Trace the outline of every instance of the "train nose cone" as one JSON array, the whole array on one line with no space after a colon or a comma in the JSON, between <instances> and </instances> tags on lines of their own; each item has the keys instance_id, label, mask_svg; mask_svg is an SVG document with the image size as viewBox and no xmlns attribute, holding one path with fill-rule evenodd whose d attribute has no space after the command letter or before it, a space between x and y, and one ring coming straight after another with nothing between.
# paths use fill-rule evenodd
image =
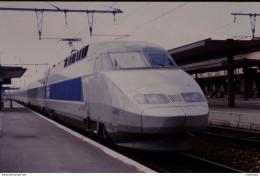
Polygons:
<instances>
[{"instance_id":1,"label":"train nose cone","mask_svg":"<svg viewBox=\"0 0 260 176\"><path fill-rule=\"evenodd\" d=\"M188 131L200 131L205 129L207 125L208 111L208 107L199 106L197 107L167 107L159 108L147 109L143 111L142 116L142 121L143 133L163 133L167 134L172 133L176 133Z\"/></svg>"},{"instance_id":2,"label":"train nose cone","mask_svg":"<svg viewBox=\"0 0 260 176\"><path fill-rule=\"evenodd\" d=\"M189 106L185 107L182 107L182 109L186 115L185 121L185 125L186 131L196 132L197 131L202 131L206 129L208 121L209 108L206 106Z\"/></svg>"},{"instance_id":3,"label":"train nose cone","mask_svg":"<svg viewBox=\"0 0 260 176\"><path fill-rule=\"evenodd\" d=\"M181 132L184 130L185 126L185 114L181 108L179 107L166 107L162 108L145 109L142 114L142 119L143 133L176 133Z\"/></svg>"}]
</instances>

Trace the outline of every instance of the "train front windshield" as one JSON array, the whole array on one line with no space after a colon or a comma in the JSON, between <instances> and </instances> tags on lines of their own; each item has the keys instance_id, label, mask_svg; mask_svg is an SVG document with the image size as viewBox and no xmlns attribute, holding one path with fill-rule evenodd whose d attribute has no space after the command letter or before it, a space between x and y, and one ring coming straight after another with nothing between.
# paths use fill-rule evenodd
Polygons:
<instances>
[{"instance_id":1,"label":"train front windshield","mask_svg":"<svg viewBox=\"0 0 260 176\"><path fill-rule=\"evenodd\" d=\"M176 65L174 61L168 54L164 53L145 53L145 58L138 52L125 52L123 53L109 53L111 60L114 65L115 68L135 68L154 67L176 67Z\"/></svg>"},{"instance_id":2,"label":"train front windshield","mask_svg":"<svg viewBox=\"0 0 260 176\"><path fill-rule=\"evenodd\" d=\"M142 57L139 52L127 52L123 53L109 53L109 55L111 59L113 64L114 64L115 68L133 68L146 67L146 65Z\"/></svg>"},{"instance_id":3,"label":"train front windshield","mask_svg":"<svg viewBox=\"0 0 260 176\"><path fill-rule=\"evenodd\" d=\"M147 53L150 63L152 67L175 67L175 65L173 59L168 57L168 55L164 53Z\"/></svg>"}]
</instances>

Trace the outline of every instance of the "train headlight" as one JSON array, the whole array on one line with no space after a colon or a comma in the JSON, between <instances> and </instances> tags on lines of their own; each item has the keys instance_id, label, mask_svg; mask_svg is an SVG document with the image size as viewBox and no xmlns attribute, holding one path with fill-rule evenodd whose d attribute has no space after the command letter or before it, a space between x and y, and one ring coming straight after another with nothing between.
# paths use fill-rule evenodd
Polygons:
<instances>
[{"instance_id":1,"label":"train headlight","mask_svg":"<svg viewBox=\"0 0 260 176\"><path fill-rule=\"evenodd\" d=\"M166 95L162 94L137 94L139 95L135 95L134 98L139 104L166 104L170 103L170 102Z\"/></svg>"},{"instance_id":2,"label":"train headlight","mask_svg":"<svg viewBox=\"0 0 260 176\"><path fill-rule=\"evenodd\" d=\"M190 102L204 102L206 101L204 97L201 93L195 92L191 93L181 93L181 95L184 100L184 101L189 103Z\"/></svg>"}]
</instances>

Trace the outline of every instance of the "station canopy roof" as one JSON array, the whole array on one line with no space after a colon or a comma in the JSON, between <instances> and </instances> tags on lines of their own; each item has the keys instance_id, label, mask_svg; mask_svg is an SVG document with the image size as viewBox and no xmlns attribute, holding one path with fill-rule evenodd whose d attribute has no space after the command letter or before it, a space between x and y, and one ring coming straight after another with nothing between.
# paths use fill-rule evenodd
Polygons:
<instances>
[{"instance_id":1,"label":"station canopy roof","mask_svg":"<svg viewBox=\"0 0 260 176\"><path fill-rule=\"evenodd\" d=\"M27 69L26 68L18 67L0 66L0 83L5 84L9 84L11 83L11 79L14 78L19 78L24 74Z\"/></svg>"},{"instance_id":2,"label":"station canopy roof","mask_svg":"<svg viewBox=\"0 0 260 176\"><path fill-rule=\"evenodd\" d=\"M221 59L216 59L212 60L204 61L197 63L187 64L179 66L185 71L191 74L196 73L212 72L216 71L225 70L227 69L227 63L226 58L219 58ZM260 60L251 59L243 58L244 59L239 59L234 61L234 68L238 68L251 67L257 66L260 67Z\"/></svg>"},{"instance_id":3,"label":"station canopy roof","mask_svg":"<svg viewBox=\"0 0 260 176\"><path fill-rule=\"evenodd\" d=\"M18 67L0 66L0 77L3 78L19 78L24 74L27 69L26 68Z\"/></svg>"},{"instance_id":4,"label":"station canopy roof","mask_svg":"<svg viewBox=\"0 0 260 176\"><path fill-rule=\"evenodd\" d=\"M229 56L234 56L242 54L245 54L253 52L260 51L260 40L235 40L231 39L223 40L213 40L209 39L204 40L193 43L169 50L169 52L174 59L177 64L181 66L182 65L200 62L216 59L223 58Z\"/></svg>"}]
</instances>

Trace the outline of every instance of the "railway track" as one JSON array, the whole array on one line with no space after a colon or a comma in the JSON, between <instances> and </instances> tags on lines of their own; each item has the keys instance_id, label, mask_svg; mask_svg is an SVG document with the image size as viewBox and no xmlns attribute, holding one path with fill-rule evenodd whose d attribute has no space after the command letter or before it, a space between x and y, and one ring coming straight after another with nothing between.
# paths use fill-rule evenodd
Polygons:
<instances>
[{"instance_id":1,"label":"railway track","mask_svg":"<svg viewBox=\"0 0 260 176\"><path fill-rule=\"evenodd\" d=\"M195 160L193 161L200 162L202 165L203 163L203 168L206 166L204 165L208 166L205 171L210 171L208 172L214 171L214 173L243 173L243 171L238 170L215 162L204 159L200 157L198 157L194 155L192 155L188 153L183 152L181 153L187 157L192 158Z\"/></svg>"},{"instance_id":2,"label":"railway track","mask_svg":"<svg viewBox=\"0 0 260 176\"><path fill-rule=\"evenodd\" d=\"M211 128L211 126L208 130L202 133L196 134L196 137L190 140L192 147L191 153L198 156L229 166L245 172L254 173L260 173L260 161L259 138L259 134L244 132L225 129Z\"/></svg>"},{"instance_id":3,"label":"railway track","mask_svg":"<svg viewBox=\"0 0 260 176\"><path fill-rule=\"evenodd\" d=\"M126 156L160 173L242 173L242 171L233 168L214 162L210 161L194 155L184 152L164 152L166 153L158 152L151 152L135 151L123 149L120 149L120 151L116 151Z\"/></svg>"},{"instance_id":4,"label":"railway track","mask_svg":"<svg viewBox=\"0 0 260 176\"><path fill-rule=\"evenodd\" d=\"M260 144L260 134L255 133L251 133L242 131L238 131L226 129L210 127L208 127L206 131L200 134L205 135L206 135L218 137L230 139L239 141L252 143L255 144Z\"/></svg>"}]
</instances>

